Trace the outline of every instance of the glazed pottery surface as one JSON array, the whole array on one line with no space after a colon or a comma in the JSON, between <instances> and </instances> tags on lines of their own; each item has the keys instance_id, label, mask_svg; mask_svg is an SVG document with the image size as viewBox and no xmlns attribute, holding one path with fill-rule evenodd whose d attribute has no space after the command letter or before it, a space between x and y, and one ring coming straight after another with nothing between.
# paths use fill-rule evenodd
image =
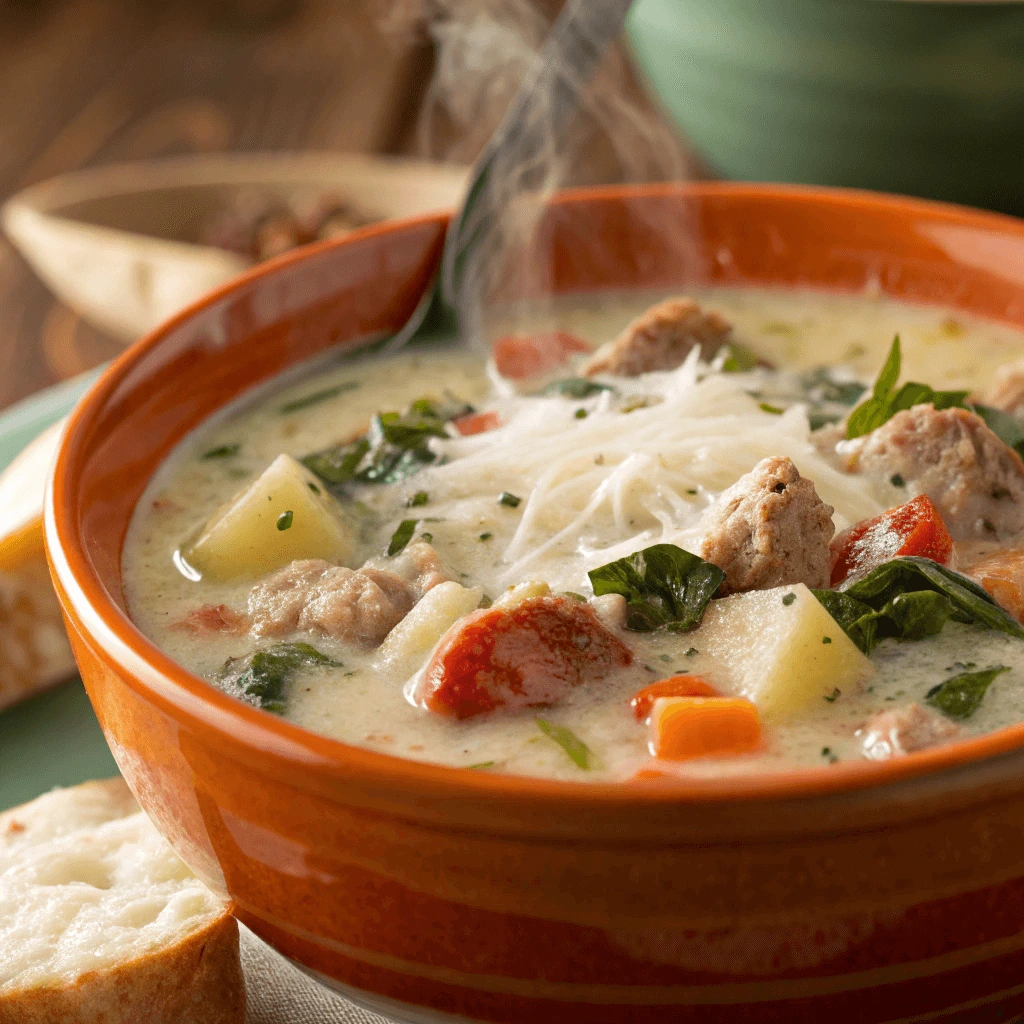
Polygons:
<instances>
[{"instance_id":1,"label":"glazed pottery surface","mask_svg":"<svg viewBox=\"0 0 1024 1024\"><path fill-rule=\"evenodd\" d=\"M173 664L135 629L124 613L119 556L129 517L150 476L183 434L244 390L331 346L355 347L371 333L396 329L410 313L439 256L445 221L428 218L369 229L264 265L201 302L129 350L108 370L74 413L58 459L45 517L52 569L86 687L118 765L140 801L181 855L214 889L232 897L241 920L312 973L411 1020L646 1022L1005 1021L1024 1010L1024 726L884 763L848 763L768 778L585 785L489 774L417 763L339 744L236 701ZM1024 326L1024 224L998 215L863 193L719 184L588 191L560 197L542 227L554 291L681 286L689 282L869 289L915 301L938 302ZM681 257L665 226L687 224L704 243Z\"/></svg>"},{"instance_id":2,"label":"glazed pottery surface","mask_svg":"<svg viewBox=\"0 0 1024 1024\"><path fill-rule=\"evenodd\" d=\"M864 187L931 197L1024 214L1024 193L1019 170L1024 149L1024 2L931 0L635 0L628 24L633 50L657 96L696 149L717 173L728 177Z\"/></svg>"}]
</instances>

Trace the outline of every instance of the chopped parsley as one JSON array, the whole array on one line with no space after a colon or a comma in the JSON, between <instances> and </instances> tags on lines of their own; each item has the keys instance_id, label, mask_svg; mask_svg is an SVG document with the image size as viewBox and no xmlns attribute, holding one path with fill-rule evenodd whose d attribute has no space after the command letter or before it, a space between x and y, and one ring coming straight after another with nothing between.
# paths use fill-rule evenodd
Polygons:
<instances>
[{"instance_id":1,"label":"chopped parsley","mask_svg":"<svg viewBox=\"0 0 1024 1024\"><path fill-rule=\"evenodd\" d=\"M203 460L208 460L225 459L237 455L242 446L238 443L217 446L209 449L199 457Z\"/></svg>"},{"instance_id":2,"label":"chopped parsley","mask_svg":"<svg viewBox=\"0 0 1024 1024\"><path fill-rule=\"evenodd\" d=\"M501 505L511 508L517 508L523 499L507 491L502 491L498 500Z\"/></svg>"},{"instance_id":3,"label":"chopped parsley","mask_svg":"<svg viewBox=\"0 0 1024 1024\"><path fill-rule=\"evenodd\" d=\"M292 510L285 510L278 518L276 522L276 526L279 531L285 531L291 528L294 516Z\"/></svg>"},{"instance_id":4,"label":"chopped parsley","mask_svg":"<svg viewBox=\"0 0 1024 1024\"><path fill-rule=\"evenodd\" d=\"M414 519L408 519L401 522L394 532L387 549L387 555L393 557L400 553L407 546L415 531L418 521Z\"/></svg>"},{"instance_id":5,"label":"chopped parsley","mask_svg":"<svg viewBox=\"0 0 1024 1024\"><path fill-rule=\"evenodd\" d=\"M418 491L409 498L406 502L406 507L419 507L429 503L429 494L424 491Z\"/></svg>"}]
</instances>

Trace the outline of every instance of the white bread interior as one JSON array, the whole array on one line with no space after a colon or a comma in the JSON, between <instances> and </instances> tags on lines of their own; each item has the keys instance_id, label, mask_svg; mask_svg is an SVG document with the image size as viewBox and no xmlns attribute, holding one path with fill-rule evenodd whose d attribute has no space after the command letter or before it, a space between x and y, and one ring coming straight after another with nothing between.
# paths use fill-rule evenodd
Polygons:
<instances>
[{"instance_id":1,"label":"white bread interior","mask_svg":"<svg viewBox=\"0 0 1024 1024\"><path fill-rule=\"evenodd\" d=\"M244 1019L244 988L239 957L237 925L224 903L210 892L179 859L137 805L124 782L119 778L50 792L21 807L0 814L0 1023L133 1024L240 1024Z\"/></svg>"}]
</instances>

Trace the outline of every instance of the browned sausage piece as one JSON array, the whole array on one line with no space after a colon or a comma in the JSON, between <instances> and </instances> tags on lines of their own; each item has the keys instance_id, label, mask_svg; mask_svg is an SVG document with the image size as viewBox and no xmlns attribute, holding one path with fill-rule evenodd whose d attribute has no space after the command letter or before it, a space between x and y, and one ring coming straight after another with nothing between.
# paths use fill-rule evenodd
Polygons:
<instances>
[{"instance_id":1,"label":"browned sausage piece","mask_svg":"<svg viewBox=\"0 0 1024 1024\"><path fill-rule=\"evenodd\" d=\"M865 757L874 760L883 760L925 749L950 740L961 732L958 726L940 714L915 703L906 705L876 714L864 725L862 747Z\"/></svg>"},{"instance_id":2,"label":"browned sausage piece","mask_svg":"<svg viewBox=\"0 0 1024 1024\"><path fill-rule=\"evenodd\" d=\"M802 477L788 457L776 456L765 459L723 493L705 515L705 532L699 555L727 572L721 594L763 589L801 582L812 588L829 587L830 565L829 545L834 532L833 509L821 501L811 480Z\"/></svg>"},{"instance_id":3,"label":"browned sausage piece","mask_svg":"<svg viewBox=\"0 0 1024 1024\"><path fill-rule=\"evenodd\" d=\"M1011 414L1016 414L1024 409L1024 360L1002 365L997 370L991 387L982 400L986 404Z\"/></svg>"},{"instance_id":4,"label":"browned sausage piece","mask_svg":"<svg viewBox=\"0 0 1024 1024\"><path fill-rule=\"evenodd\" d=\"M692 298L680 297L658 302L629 324L615 339L599 348L585 365L583 372L588 376L604 373L630 377L657 370L671 370L681 365L695 345L700 345L702 358L708 362L730 337L732 326L717 313L703 310Z\"/></svg>"},{"instance_id":5,"label":"browned sausage piece","mask_svg":"<svg viewBox=\"0 0 1024 1024\"><path fill-rule=\"evenodd\" d=\"M369 563L356 570L317 559L295 561L257 583L249 593L248 606L252 633L258 636L280 636L298 630L316 631L342 641L376 647L429 589L448 579L433 548L428 544L420 542L409 546L399 559L388 560L397 572Z\"/></svg>"},{"instance_id":6,"label":"browned sausage piece","mask_svg":"<svg viewBox=\"0 0 1024 1024\"><path fill-rule=\"evenodd\" d=\"M1024 529L1024 462L976 414L960 408L937 410L928 403L896 414L886 423L870 433L842 445L848 468L884 479L902 481L911 493L926 495L936 504L954 540L1007 538Z\"/></svg>"}]
</instances>

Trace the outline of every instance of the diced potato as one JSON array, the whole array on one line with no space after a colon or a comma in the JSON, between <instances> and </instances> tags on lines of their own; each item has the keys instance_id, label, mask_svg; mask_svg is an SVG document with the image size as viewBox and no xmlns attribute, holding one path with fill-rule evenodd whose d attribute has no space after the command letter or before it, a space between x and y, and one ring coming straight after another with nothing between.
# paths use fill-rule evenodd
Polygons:
<instances>
[{"instance_id":1,"label":"diced potato","mask_svg":"<svg viewBox=\"0 0 1024 1024\"><path fill-rule=\"evenodd\" d=\"M493 602L495 607L510 609L527 600L538 597L544 597L550 595L550 587L545 581L526 581L509 588Z\"/></svg>"},{"instance_id":2,"label":"diced potato","mask_svg":"<svg viewBox=\"0 0 1024 1024\"><path fill-rule=\"evenodd\" d=\"M777 722L802 713L839 692L855 689L871 671L871 664L804 584L739 594L711 603L699 630L687 637L687 642L720 661L731 677L729 690L754 702L765 721Z\"/></svg>"},{"instance_id":3,"label":"diced potato","mask_svg":"<svg viewBox=\"0 0 1024 1024\"><path fill-rule=\"evenodd\" d=\"M460 618L479 607L483 592L481 588L465 588L454 582L446 582L433 587L400 622L390 631L380 647L373 668L408 677L419 667L444 633Z\"/></svg>"},{"instance_id":4,"label":"diced potato","mask_svg":"<svg viewBox=\"0 0 1024 1024\"><path fill-rule=\"evenodd\" d=\"M256 577L283 566L296 559L321 558L333 562L343 562L351 556L354 546L352 534L341 520L335 500L326 493L321 482L295 459L283 453L248 487L216 512L194 543L182 552L185 561L205 577L221 581L244 576Z\"/></svg>"}]
</instances>

